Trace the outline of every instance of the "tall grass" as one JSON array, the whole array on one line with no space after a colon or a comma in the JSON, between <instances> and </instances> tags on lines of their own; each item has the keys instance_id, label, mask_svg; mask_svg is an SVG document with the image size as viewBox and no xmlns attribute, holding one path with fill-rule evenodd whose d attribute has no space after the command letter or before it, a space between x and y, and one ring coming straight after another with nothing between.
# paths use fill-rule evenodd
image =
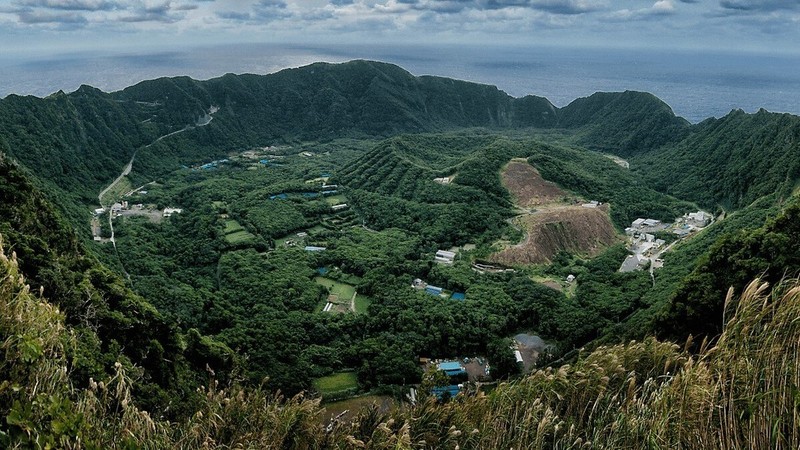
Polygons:
<instances>
[{"instance_id":1,"label":"tall grass","mask_svg":"<svg viewBox=\"0 0 800 450\"><path fill-rule=\"evenodd\" d=\"M538 371L523 379L501 385L489 394L474 390L443 405L430 398L415 406L384 412L370 407L349 420L326 429L321 423L322 410L317 400L298 397L286 398L262 388L221 387L213 380L199 389L204 399L191 417L177 424L158 419L137 408L130 392L135 382L118 363L111 378L79 387L69 384L67 351L75 342L58 309L26 286L14 255L7 256L0 250L0 399L0 448L136 448L153 449L194 448L313 449L596 449L686 449L800 448L800 281L790 280L772 289L756 279L738 296L728 294L724 331L712 346L705 343L698 354L691 354L675 344L650 340L600 348L580 356L573 364Z\"/></svg>"}]
</instances>

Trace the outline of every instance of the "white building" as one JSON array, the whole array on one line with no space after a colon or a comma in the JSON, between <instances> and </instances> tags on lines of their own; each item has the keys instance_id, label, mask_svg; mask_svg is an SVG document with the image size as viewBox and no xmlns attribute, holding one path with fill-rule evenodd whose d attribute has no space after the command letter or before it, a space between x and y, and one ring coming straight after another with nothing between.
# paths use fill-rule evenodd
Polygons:
<instances>
[{"instance_id":1,"label":"white building","mask_svg":"<svg viewBox=\"0 0 800 450\"><path fill-rule=\"evenodd\" d=\"M438 262L448 264L452 264L456 255L456 253L444 250L437 250L435 257L435 261Z\"/></svg>"},{"instance_id":2,"label":"white building","mask_svg":"<svg viewBox=\"0 0 800 450\"><path fill-rule=\"evenodd\" d=\"M712 218L710 214L703 211L697 211L699 212L689 213L684 216L687 222L692 225L699 228L703 228L709 224Z\"/></svg>"},{"instance_id":3,"label":"white building","mask_svg":"<svg viewBox=\"0 0 800 450\"><path fill-rule=\"evenodd\" d=\"M174 214L178 214L182 213L182 209L178 208L165 208L162 214L164 218L165 217L169 217Z\"/></svg>"}]
</instances>

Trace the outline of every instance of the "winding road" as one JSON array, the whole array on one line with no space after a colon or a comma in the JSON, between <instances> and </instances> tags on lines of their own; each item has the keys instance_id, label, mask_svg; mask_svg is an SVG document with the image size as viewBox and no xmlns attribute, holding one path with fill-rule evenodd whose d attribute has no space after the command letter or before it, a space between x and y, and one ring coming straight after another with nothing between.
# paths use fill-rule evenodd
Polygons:
<instances>
[{"instance_id":1,"label":"winding road","mask_svg":"<svg viewBox=\"0 0 800 450\"><path fill-rule=\"evenodd\" d=\"M98 201L101 208L106 209L102 198L117 185L122 181L122 179L131 173L134 162L139 150L148 148L166 138L172 136L176 135L185 131L210 124L213 119L213 115L220 109L216 106L211 106L209 110L203 117L199 118L194 125L188 125L181 129L164 135L159 137L149 144L145 146L135 150L130 160L116 179L98 194ZM115 253L117 252L112 217L109 209L108 220L111 233L110 241L114 247ZM123 271L130 281L130 276L125 270L123 265ZM120 264L122 265L121 259Z\"/></svg>"}]
</instances>

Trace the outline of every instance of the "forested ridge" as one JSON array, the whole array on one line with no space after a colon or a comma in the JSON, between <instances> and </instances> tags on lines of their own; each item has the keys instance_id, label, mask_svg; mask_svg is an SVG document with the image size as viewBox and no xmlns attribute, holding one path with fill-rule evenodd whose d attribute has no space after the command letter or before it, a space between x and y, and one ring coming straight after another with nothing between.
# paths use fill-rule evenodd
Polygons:
<instances>
[{"instance_id":1,"label":"forested ridge","mask_svg":"<svg viewBox=\"0 0 800 450\"><path fill-rule=\"evenodd\" d=\"M691 125L653 95L639 92L598 93L558 108L542 97L512 98L495 87L430 76L416 77L393 64L355 61L342 64L320 63L267 75L228 75L203 82L184 77L153 79L111 94L88 87L43 98L10 96L0 101L0 234L3 242L1 308L15 312L0 323L6 359L0 367L3 422L0 431L2 445L26 445L40 438L52 446L189 448L197 445L302 448L360 448L637 447L706 446L715 427L735 430L728 443L768 436L777 447L791 447L800 432L776 412L765 423L731 410L782 404L788 397L757 384L767 378L781 384L795 377L765 353L741 345L748 328L770 349L786 343L758 327L771 320L791 337L795 330L787 318L796 308L796 286L782 283L800 273L797 188L800 175L800 118L787 114L734 112ZM579 208L583 201L602 202L619 234L638 217L670 221L702 207L717 216L713 225L674 244L657 271L618 272L629 250L616 244L594 255L560 251L549 264L484 267L494 254L525 237L510 219L538 211L519 207L499 176L510 160L529 165L564 191L560 204ZM463 394L449 402L427 395L437 379L419 365L420 358L459 358L478 354L490 360L492 380L517 380L486 393L469 383ZM105 211L98 243L89 241L89 219L100 192L136 154L133 171L124 182L144 189L124 197L141 212L114 217L115 246L108 244ZM407 409L364 411L324 432L319 404L354 394L381 394L406 402L409 386L419 387L420 403ZM511 336L525 332L542 337L550 346L528 376L514 360ZM723 381L743 368L725 365L737 351L763 372L746 387ZM328 392L317 381L343 375L353 384ZM653 426L673 413L685 420L677 428ZM39 376L47 379L44 392L19 388ZM434 262L440 249L457 254L450 264ZM410 287L419 281L439 289L440 294ZM667 397L684 406L677 412L657 399ZM264 428L240 418L262 417ZM133 430L117 442L113 430ZM753 278L774 287L772 297ZM607 156L626 157L630 169ZM116 391L96 387L101 379ZM181 208L169 218L164 208Z\"/></svg>"}]
</instances>

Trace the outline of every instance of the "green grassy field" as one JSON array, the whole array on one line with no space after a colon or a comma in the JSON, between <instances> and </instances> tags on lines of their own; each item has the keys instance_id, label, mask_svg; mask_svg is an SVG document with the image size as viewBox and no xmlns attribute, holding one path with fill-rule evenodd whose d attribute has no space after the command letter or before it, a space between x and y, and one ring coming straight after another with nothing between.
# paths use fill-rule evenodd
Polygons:
<instances>
[{"instance_id":1,"label":"green grassy field","mask_svg":"<svg viewBox=\"0 0 800 450\"><path fill-rule=\"evenodd\" d=\"M339 194L340 195L336 195L325 197L325 200L328 204L333 205L339 204L347 202L347 198L343 195Z\"/></svg>"},{"instance_id":2,"label":"green grassy field","mask_svg":"<svg viewBox=\"0 0 800 450\"><path fill-rule=\"evenodd\" d=\"M254 238L255 236L247 231L235 220L227 220L225 223L225 228L224 232L226 241L231 244L236 244L240 243L245 242Z\"/></svg>"},{"instance_id":3,"label":"green grassy field","mask_svg":"<svg viewBox=\"0 0 800 450\"><path fill-rule=\"evenodd\" d=\"M326 287L329 290L330 294L337 295L340 302L349 302L355 293L356 291L354 286L336 281L325 277L317 276L313 280L321 285Z\"/></svg>"},{"instance_id":4,"label":"green grassy field","mask_svg":"<svg viewBox=\"0 0 800 450\"><path fill-rule=\"evenodd\" d=\"M313 381L313 385L323 396L347 390L358 388L357 378L355 372L340 372L324 377L318 378Z\"/></svg>"}]
</instances>

